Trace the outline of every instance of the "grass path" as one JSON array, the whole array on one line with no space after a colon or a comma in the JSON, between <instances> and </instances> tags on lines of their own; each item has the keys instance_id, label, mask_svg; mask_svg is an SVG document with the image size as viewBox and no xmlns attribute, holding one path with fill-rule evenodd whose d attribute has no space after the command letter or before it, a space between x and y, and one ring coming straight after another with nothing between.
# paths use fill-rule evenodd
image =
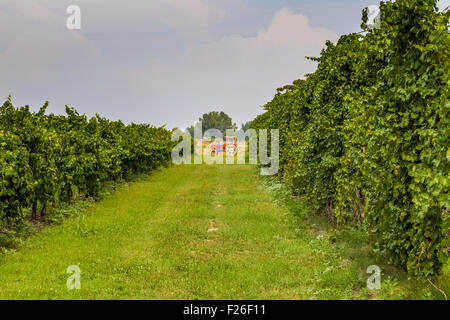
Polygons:
<instances>
[{"instance_id":1,"label":"grass path","mask_svg":"<svg viewBox=\"0 0 450 320\"><path fill-rule=\"evenodd\" d=\"M29 239L17 252L0 256L0 299L339 299L366 298L360 289L364 287L366 277L361 270L365 258L350 248L331 244L327 235L298 220L282 206L276 204L257 179L251 166L191 166L173 167L156 172L144 182L137 182L121 188L110 197L95 204L81 215L68 220L63 224L46 229ZM71 265L78 265L81 269L81 290L68 290L66 268Z\"/></svg>"}]
</instances>

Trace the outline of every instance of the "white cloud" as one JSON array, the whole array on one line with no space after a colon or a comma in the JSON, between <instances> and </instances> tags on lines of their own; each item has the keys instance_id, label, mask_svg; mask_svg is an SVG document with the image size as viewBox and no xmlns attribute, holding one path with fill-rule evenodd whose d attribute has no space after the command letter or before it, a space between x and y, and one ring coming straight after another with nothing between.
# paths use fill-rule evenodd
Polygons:
<instances>
[{"instance_id":1,"label":"white cloud","mask_svg":"<svg viewBox=\"0 0 450 320\"><path fill-rule=\"evenodd\" d=\"M91 115L97 112L109 118L138 122L147 122L160 125L166 123L170 126L187 126L204 112L219 109L229 113L238 123L250 120L261 111L260 106L272 98L276 88L293 81L314 70L316 64L306 60L304 56L318 56L326 40L336 40L338 35L326 29L310 27L307 17L285 9L278 11L267 28L258 32L255 37L243 37L238 34L207 43L207 35L201 41L190 41L190 47L160 55L149 53L145 63L130 65L116 57L112 59L111 54L90 37L84 36L85 29L110 35L116 32L127 33L148 23L157 26L163 24L184 34L207 34L209 26L219 21L227 14L223 6L207 5L208 1L196 0L160 0L139 2L135 0L127 2L111 0L77 1L82 11L82 32L67 30L65 26L65 9L72 1L41 0L39 4L21 0L14 0L0 6L0 17L7 15L7 33L0 33L3 41L0 45L0 99L12 92L16 104L33 104L37 106L50 99L50 110L56 112L64 112L64 104L70 104ZM143 43L150 41L145 35L141 38Z\"/></svg>"},{"instance_id":2,"label":"white cloud","mask_svg":"<svg viewBox=\"0 0 450 320\"><path fill-rule=\"evenodd\" d=\"M213 107L222 108L231 114L238 122L250 120L261 111L259 107L272 98L277 87L287 84L314 70L316 64L304 58L307 56L318 56L326 40L337 40L337 34L322 28L314 28L309 25L307 17L292 12L283 7L275 16L267 30L260 31L255 37L246 38L236 35L208 44L191 46L188 51L152 61L147 68L142 81L147 84L144 91L151 92L152 97L158 99L160 105L165 107L160 110L169 118L175 114L178 121L181 115L194 122L196 115L192 115L192 110L200 110L195 113L206 112Z\"/></svg>"},{"instance_id":3,"label":"white cloud","mask_svg":"<svg viewBox=\"0 0 450 320\"><path fill-rule=\"evenodd\" d=\"M176 0L163 0L169 7L167 14L163 16L164 21L173 28L177 30L197 30L209 25L219 23L225 17L225 11L222 9L209 6L204 2L200 0L182 0L181 2Z\"/></svg>"}]
</instances>

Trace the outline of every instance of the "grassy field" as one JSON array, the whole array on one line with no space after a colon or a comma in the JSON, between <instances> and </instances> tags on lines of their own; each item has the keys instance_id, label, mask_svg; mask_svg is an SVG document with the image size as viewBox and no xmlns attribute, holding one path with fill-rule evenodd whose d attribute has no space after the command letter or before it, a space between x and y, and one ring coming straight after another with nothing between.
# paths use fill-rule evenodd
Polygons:
<instances>
[{"instance_id":1,"label":"grassy field","mask_svg":"<svg viewBox=\"0 0 450 320\"><path fill-rule=\"evenodd\" d=\"M291 199L281 185L257 177L252 166L202 166L186 165L172 167L156 172L146 180L125 185L104 200L96 203L81 214L53 227L46 228L27 240L18 250L0 256L0 299L363 299L442 298L441 294L429 285L407 281L403 272L383 265L382 289L377 291L366 290L366 267L381 263L371 256L363 234L353 230L334 231L325 218L312 215L304 201ZM81 270L81 290L68 290L66 268L77 264ZM439 285L448 290L448 277L443 277Z\"/></svg>"}]
</instances>

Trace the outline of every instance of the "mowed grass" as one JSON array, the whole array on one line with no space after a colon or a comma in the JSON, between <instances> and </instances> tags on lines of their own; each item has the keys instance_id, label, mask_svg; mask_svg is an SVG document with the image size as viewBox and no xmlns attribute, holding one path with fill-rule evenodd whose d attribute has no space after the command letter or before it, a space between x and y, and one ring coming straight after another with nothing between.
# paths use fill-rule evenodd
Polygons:
<instances>
[{"instance_id":1,"label":"mowed grass","mask_svg":"<svg viewBox=\"0 0 450 320\"><path fill-rule=\"evenodd\" d=\"M332 238L324 219L311 217L301 202L291 209L274 199L254 173L253 166L235 165L184 165L176 166L156 172L146 180L122 187L111 196L95 204L80 215L69 219L61 225L47 228L26 241L16 252L0 256L0 299L365 299L375 296L365 288L367 266L373 264L366 252L363 241L352 245ZM65 284L69 275L66 271L72 264L81 268L81 290L68 290Z\"/></svg>"}]
</instances>

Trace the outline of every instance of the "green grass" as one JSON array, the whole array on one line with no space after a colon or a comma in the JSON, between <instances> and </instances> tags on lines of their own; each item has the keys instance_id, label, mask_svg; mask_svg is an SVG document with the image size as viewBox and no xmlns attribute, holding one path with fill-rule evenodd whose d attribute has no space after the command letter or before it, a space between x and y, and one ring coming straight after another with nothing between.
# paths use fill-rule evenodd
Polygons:
<instances>
[{"instance_id":1,"label":"green grass","mask_svg":"<svg viewBox=\"0 0 450 320\"><path fill-rule=\"evenodd\" d=\"M376 292L365 289L367 265L380 263L371 256L363 233L352 230L335 231L325 218L312 215L305 200L290 200L282 185L256 177L253 166L224 165L206 166L185 165L172 167L156 172L146 180L123 186L107 198L88 207L82 214L68 219L62 224L44 229L24 242L18 250L0 256L0 299L330 299L443 298L432 287L407 281L402 272L392 268L385 268L384 280L388 275L400 279L384 281L382 290ZM78 265L81 269L81 290L68 290L66 268L71 265ZM443 277L439 285L448 284L448 278Z\"/></svg>"}]
</instances>

